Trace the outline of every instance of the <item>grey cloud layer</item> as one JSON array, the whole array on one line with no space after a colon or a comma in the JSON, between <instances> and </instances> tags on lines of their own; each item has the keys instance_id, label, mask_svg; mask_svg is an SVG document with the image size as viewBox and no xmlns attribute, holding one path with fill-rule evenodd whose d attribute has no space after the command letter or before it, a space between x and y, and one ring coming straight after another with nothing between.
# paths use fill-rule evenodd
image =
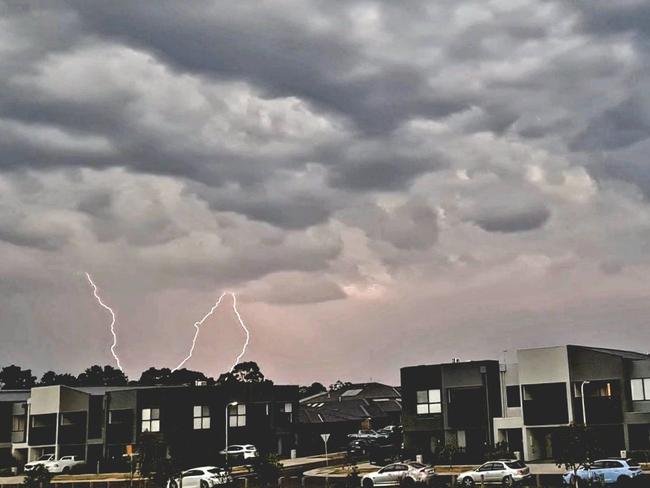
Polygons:
<instances>
[{"instance_id":1,"label":"grey cloud layer","mask_svg":"<svg viewBox=\"0 0 650 488\"><path fill-rule=\"evenodd\" d=\"M53 277L65 275L65 289L78 294L75 272L92 268L141 321L149 319L136 310L137 297L150 307L182 306L181 295L203 296L198 290L236 289L250 306L271 307L280 318L286 309L317 310L337 327L342 305L350 308L361 333L371 333L374 317L362 318L369 303L390 303L408 290L420 304L429 298L485 288L511 293L512 274L559 281L557 270L589 277L594 270L611 280L627 280L648 265L645 242L650 232L650 168L647 159L650 142L650 45L647 3L640 0L555 2L487 0L421 2L355 1L340 3L313 0L297 2L112 2L56 1L43 4L0 3L0 238L2 288L12 298L0 298L0 309L13 306L10 318L36 336L39 326L29 312L30 289L51 304ZM194 321L167 311L160 330L174 329L166 320ZM303 329L289 324L287 333L303 339Z\"/></svg>"}]
</instances>

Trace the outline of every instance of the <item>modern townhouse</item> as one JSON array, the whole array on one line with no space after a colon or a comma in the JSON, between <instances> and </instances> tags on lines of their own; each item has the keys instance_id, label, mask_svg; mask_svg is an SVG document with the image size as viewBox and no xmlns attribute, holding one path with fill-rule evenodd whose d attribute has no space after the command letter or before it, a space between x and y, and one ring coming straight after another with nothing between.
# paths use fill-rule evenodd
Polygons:
<instances>
[{"instance_id":1,"label":"modern townhouse","mask_svg":"<svg viewBox=\"0 0 650 488\"><path fill-rule=\"evenodd\" d=\"M25 392L0 392L0 449L7 451L21 464L34 459L45 453L53 453L58 457L70 454L81 456L92 466L114 467L122 462L128 446L137 446L145 433L163 439L180 465L193 465L214 462L226 444L250 443L256 445L260 450L288 455L295 446L295 426L298 408L298 387L266 384L232 384L216 386L134 387L92 387L88 388L59 386L37 387Z\"/></svg>"},{"instance_id":2,"label":"modern townhouse","mask_svg":"<svg viewBox=\"0 0 650 488\"><path fill-rule=\"evenodd\" d=\"M506 440L513 446L521 446L525 460L553 459L554 434L561 428L571 424L587 424L595 433L601 447L607 455L619 455L621 450L650 450L650 358L649 354L603 348L568 345L564 346L517 350L516 361L501 364L502 396L504 404L504 416L494 419L494 435L496 440Z\"/></svg>"},{"instance_id":3,"label":"modern townhouse","mask_svg":"<svg viewBox=\"0 0 650 488\"><path fill-rule=\"evenodd\" d=\"M456 446L467 462L480 460L487 444L493 444L493 418L502 416L499 362L490 360L461 362L457 359L452 363L406 367L401 369L402 413L405 450L423 455L426 461L446 445Z\"/></svg>"}]
</instances>

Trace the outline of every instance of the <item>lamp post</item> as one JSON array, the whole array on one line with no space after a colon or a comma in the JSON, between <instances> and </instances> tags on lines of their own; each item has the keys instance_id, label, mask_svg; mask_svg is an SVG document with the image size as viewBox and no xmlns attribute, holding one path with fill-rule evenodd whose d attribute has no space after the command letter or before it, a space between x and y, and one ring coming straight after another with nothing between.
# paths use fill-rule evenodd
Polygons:
<instances>
[{"instance_id":1,"label":"lamp post","mask_svg":"<svg viewBox=\"0 0 650 488\"><path fill-rule=\"evenodd\" d=\"M582 406L583 420L583 424L586 428L587 424L586 408L585 397L585 393L584 389L585 385L590 383L590 381L582 381L581 386L581 394Z\"/></svg>"},{"instance_id":2,"label":"lamp post","mask_svg":"<svg viewBox=\"0 0 650 488\"><path fill-rule=\"evenodd\" d=\"M228 446L229 420L229 408L232 406L237 406L238 402L234 401L227 404L225 408L225 449L226 463L228 463Z\"/></svg>"}]
</instances>

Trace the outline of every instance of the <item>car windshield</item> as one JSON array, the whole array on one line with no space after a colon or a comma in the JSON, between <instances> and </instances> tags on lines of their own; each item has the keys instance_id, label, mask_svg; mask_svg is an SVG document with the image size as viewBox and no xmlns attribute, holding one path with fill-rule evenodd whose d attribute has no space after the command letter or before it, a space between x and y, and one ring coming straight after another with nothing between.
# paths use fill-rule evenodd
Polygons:
<instances>
[{"instance_id":1,"label":"car windshield","mask_svg":"<svg viewBox=\"0 0 650 488\"><path fill-rule=\"evenodd\" d=\"M411 462L413 463L409 463L410 466L416 469L420 469L425 467L425 465L415 462Z\"/></svg>"},{"instance_id":2,"label":"car windshield","mask_svg":"<svg viewBox=\"0 0 650 488\"><path fill-rule=\"evenodd\" d=\"M515 461L511 462L506 462L506 464L509 468L514 469L521 469L526 467L526 466L523 462L519 461Z\"/></svg>"},{"instance_id":3,"label":"car windshield","mask_svg":"<svg viewBox=\"0 0 650 488\"><path fill-rule=\"evenodd\" d=\"M639 467L640 465L638 461L631 459L627 459L627 464L631 467Z\"/></svg>"},{"instance_id":4,"label":"car windshield","mask_svg":"<svg viewBox=\"0 0 650 488\"><path fill-rule=\"evenodd\" d=\"M47 460L51 459L52 456L50 455L44 455L40 457L39 460Z\"/></svg>"}]
</instances>

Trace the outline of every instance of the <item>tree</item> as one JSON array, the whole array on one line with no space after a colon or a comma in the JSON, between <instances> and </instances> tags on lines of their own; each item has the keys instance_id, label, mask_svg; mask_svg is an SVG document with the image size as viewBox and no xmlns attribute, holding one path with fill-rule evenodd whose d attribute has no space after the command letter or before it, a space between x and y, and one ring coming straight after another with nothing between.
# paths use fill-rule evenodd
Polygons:
<instances>
[{"instance_id":1,"label":"tree","mask_svg":"<svg viewBox=\"0 0 650 488\"><path fill-rule=\"evenodd\" d=\"M350 382L344 382L338 379L335 383L330 385L329 387L329 391L337 391L343 389L352 385L352 383Z\"/></svg>"},{"instance_id":2,"label":"tree","mask_svg":"<svg viewBox=\"0 0 650 488\"><path fill-rule=\"evenodd\" d=\"M52 485L50 484L53 474L46 469L44 465L36 465L33 469L26 473L23 484L26 488L47 488Z\"/></svg>"},{"instance_id":3,"label":"tree","mask_svg":"<svg viewBox=\"0 0 650 488\"><path fill-rule=\"evenodd\" d=\"M164 488L167 482L176 472L173 461L169 454L168 446L160 435L153 433L146 432L141 435L137 449L138 461L138 471L142 477L152 479L157 487Z\"/></svg>"},{"instance_id":4,"label":"tree","mask_svg":"<svg viewBox=\"0 0 650 488\"><path fill-rule=\"evenodd\" d=\"M2 389L28 389L34 386L36 382L36 377L31 375L31 369L24 370L20 367L15 365L11 365L5 367L0 370L0 382Z\"/></svg>"},{"instance_id":5,"label":"tree","mask_svg":"<svg viewBox=\"0 0 650 488\"><path fill-rule=\"evenodd\" d=\"M250 361L248 362L243 362L236 365L231 371L220 375L216 382L217 384L244 383L272 384L272 381L265 379L265 378L256 362Z\"/></svg>"},{"instance_id":6,"label":"tree","mask_svg":"<svg viewBox=\"0 0 650 488\"><path fill-rule=\"evenodd\" d=\"M279 458L276 454L269 454L265 455L262 455L256 458L253 464L253 470L257 475L260 486L266 488L278 485L278 481L283 465L280 463Z\"/></svg>"},{"instance_id":7,"label":"tree","mask_svg":"<svg viewBox=\"0 0 650 488\"><path fill-rule=\"evenodd\" d=\"M43 374L39 383L38 386L48 386L57 385L74 386L78 385L78 379L74 376L68 373L58 374L53 371L48 371Z\"/></svg>"},{"instance_id":8,"label":"tree","mask_svg":"<svg viewBox=\"0 0 650 488\"><path fill-rule=\"evenodd\" d=\"M136 384L147 386L164 385L177 385L194 384L198 381L203 381L210 385L214 384L214 379L206 376L203 372L189 370L185 368L173 371L168 368L158 368L152 367L142 373Z\"/></svg>"},{"instance_id":9,"label":"tree","mask_svg":"<svg viewBox=\"0 0 650 488\"><path fill-rule=\"evenodd\" d=\"M78 376L78 382L79 386L125 386L128 382L128 377L120 370L109 365L102 367L98 365L94 365L84 370L86 371Z\"/></svg>"},{"instance_id":10,"label":"tree","mask_svg":"<svg viewBox=\"0 0 650 488\"><path fill-rule=\"evenodd\" d=\"M553 444L553 450L557 466L573 471L572 481L574 486L578 486L578 482L577 471L581 464L588 464L594 459L600 456L601 453L594 432L589 428L582 425L571 424L570 426L559 429L554 435Z\"/></svg>"},{"instance_id":11,"label":"tree","mask_svg":"<svg viewBox=\"0 0 650 488\"><path fill-rule=\"evenodd\" d=\"M326 392L327 390L324 385L318 382L314 382L309 386L301 386L299 389L299 394L300 398L303 398L322 393Z\"/></svg>"}]
</instances>

